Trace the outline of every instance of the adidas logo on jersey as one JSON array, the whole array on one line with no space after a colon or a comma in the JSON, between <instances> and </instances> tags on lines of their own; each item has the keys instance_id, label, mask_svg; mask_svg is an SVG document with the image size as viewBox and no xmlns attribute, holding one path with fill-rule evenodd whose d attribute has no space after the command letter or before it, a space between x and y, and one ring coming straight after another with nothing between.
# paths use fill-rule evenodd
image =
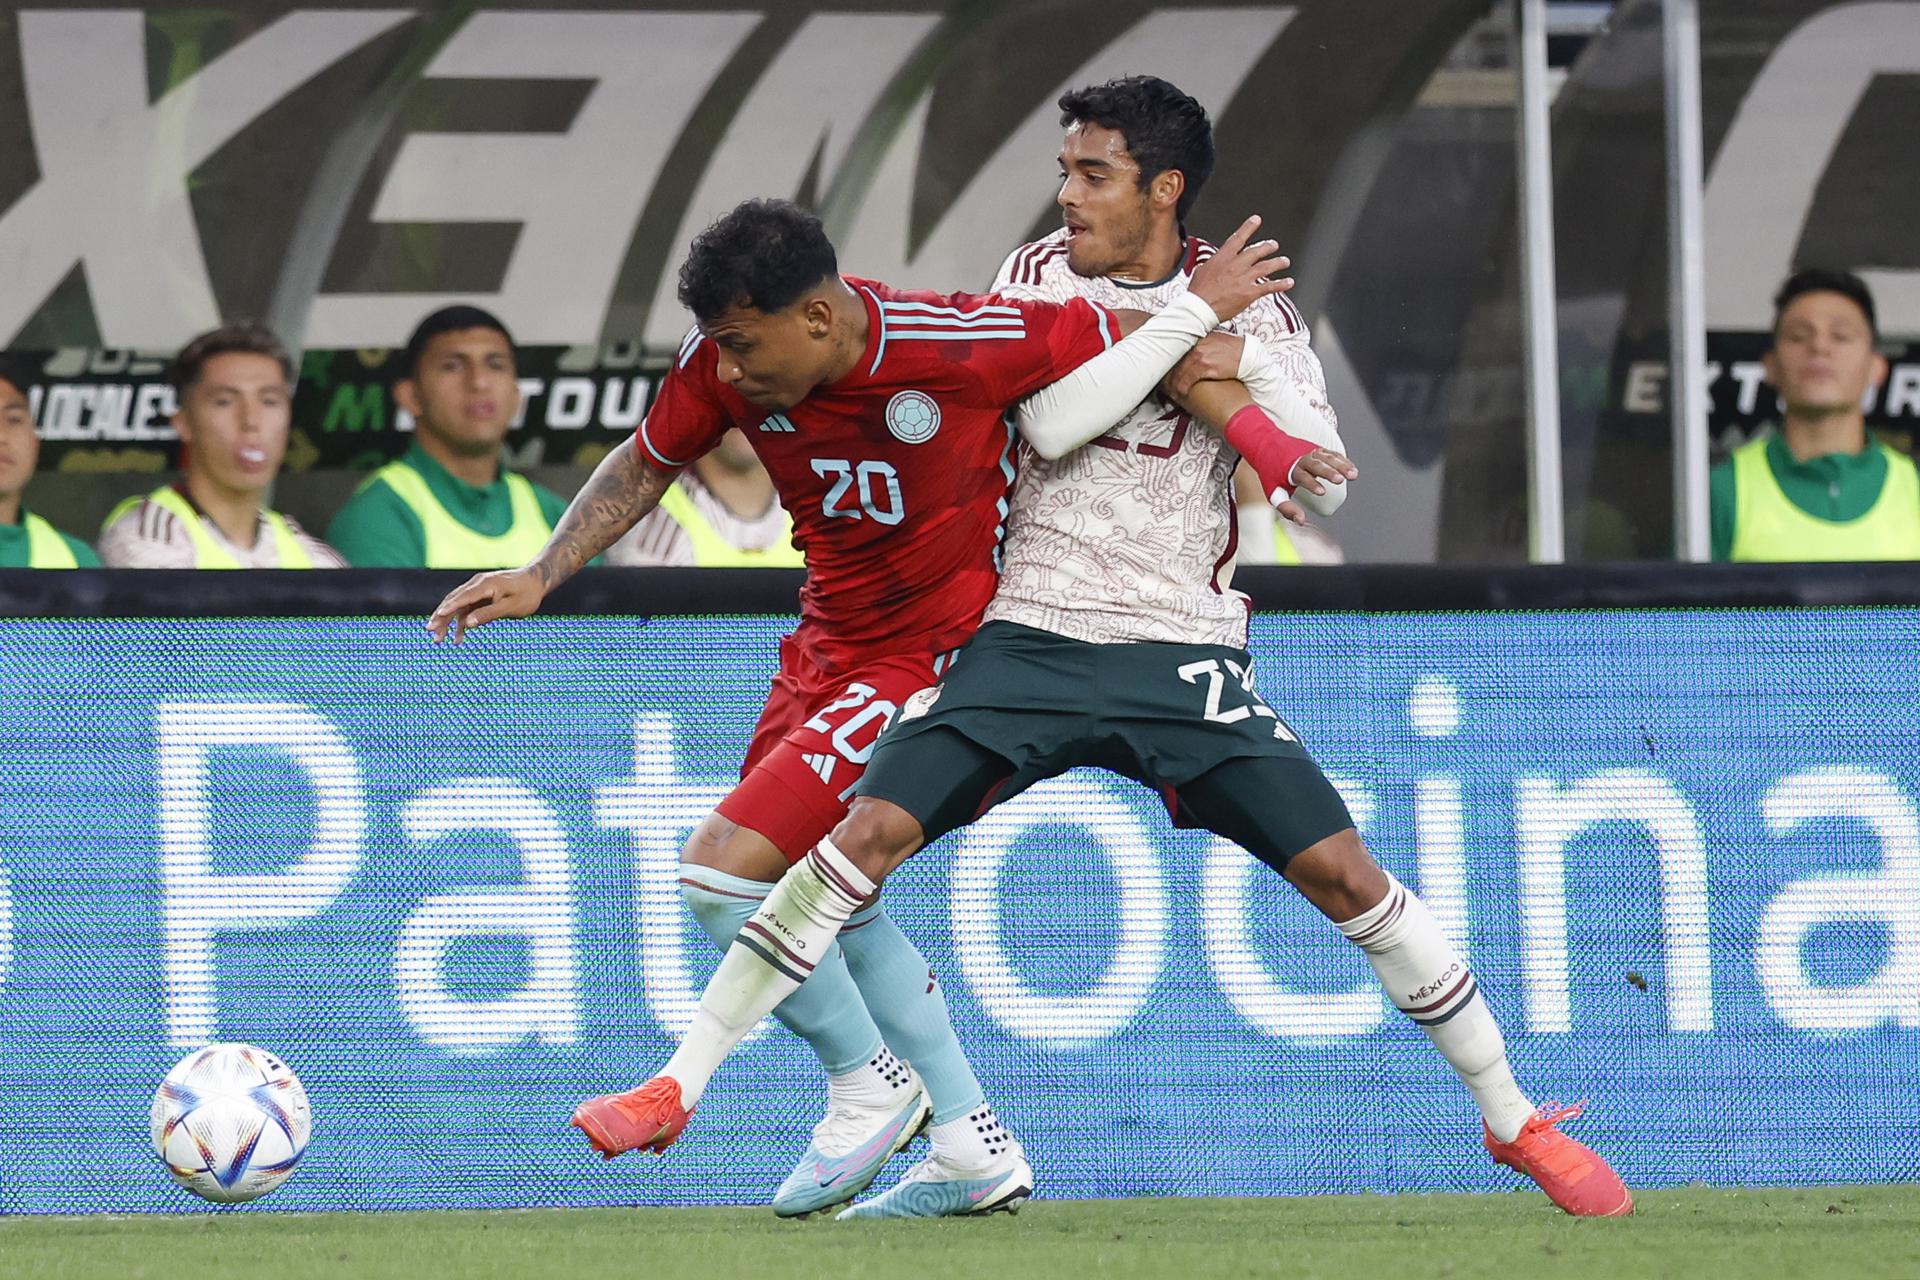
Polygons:
<instances>
[{"instance_id":1,"label":"adidas logo on jersey","mask_svg":"<svg viewBox=\"0 0 1920 1280\"><path fill-rule=\"evenodd\" d=\"M786 418L784 414L773 414L759 423L759 430L766 432L781 433L793 433L796 429L790 420Z\"/></svg>"},{"instance_id":2,"label":"adidas logo on jersey","mask_svg":"<svg viewBox=\"0 0 1920 1280\"><path fill-rule=\"evenodd\" d=\"M836 757L825 753L803 754L803 762L819 776L823 783L831 784L834 767L837 762Z\"/></svg>"}]
</instances>

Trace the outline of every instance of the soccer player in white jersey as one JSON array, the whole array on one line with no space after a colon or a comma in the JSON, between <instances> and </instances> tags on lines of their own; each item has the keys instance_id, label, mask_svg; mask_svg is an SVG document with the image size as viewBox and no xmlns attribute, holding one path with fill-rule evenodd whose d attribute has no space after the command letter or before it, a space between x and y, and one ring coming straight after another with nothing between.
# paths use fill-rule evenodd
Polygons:
<instances>
[{"instance_id":1,"label":"soccer player in white jersey","mask_svg":"<svg viewBox=\"0 0 1920 1280\"><path fill-rule=\"evenodd\" d=\"M1053 390L1115 426L1065 457L1024 456L1012 506L1001 582L981 628L937 687L910 698L874 753L847 818L785 877L761 908L762 931L802 955L818 953L893 869L919 848L1042 779L1085 764L1132 776L1165 795L1176 823L1202 826L1241 845L1281 874L1365 953L1393 1003L1422 1028L1479 1104L1489 1155L1533 1178L1564 1211L1588 1217L1630 1213L1631 1195L1601 1157L1556 1127L1578 1108L1539 1112L1515 1084L1500 1031L1465 962L1418 898L1372 860L1342 800L1286 724L1253 689L1245 597L1229 588L1234 539L1233 468L1244 455L1289 519L1303 502L1323 510L1357 472L1343 455L1304 323L1285 299L1268 298L1247 309L1227 338L1168 381L1183 402L1111 403L1095 381ZM995 287L1010 296L1158 309L1183 306L1187 276L1210 249L1184 233L1183 218L1213 166L1212 139L1204 109L1170 83L1141 76L1063 96L1062 230L1009 256ZM718 1061L795 984L764 956L735 944L708 988L692 1030L650 1089L664 1097L697 1097ZM1032 1176L1017 1143L1000 1130L979 1166L960 1168L934 1154L891 1190L843 1213L848 1217L940 1216L1014 1207L1031 1191Z\"/></svg>"}]
</instances>

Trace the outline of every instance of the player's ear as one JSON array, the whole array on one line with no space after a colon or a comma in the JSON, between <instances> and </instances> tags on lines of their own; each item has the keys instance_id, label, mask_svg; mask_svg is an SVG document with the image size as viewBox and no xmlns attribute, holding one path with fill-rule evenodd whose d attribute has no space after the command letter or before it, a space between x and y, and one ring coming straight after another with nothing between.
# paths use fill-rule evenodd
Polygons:
<instances>
[{"instance_id":1,"label":"player's ear","mask_svg":"<svg viewBox=\"0 0 1920 1280\"><path fill-rule=\"evenodd\" d=\"M417 420L421 417L421 404L417 384L414 379L408 377L397 380L393 385L393 398L397 406L411 417Z\"/></svg>"},{"instance_id":2,"label":"player's ear","mask_svg":"<svg viewBox=\"0 0 1920 1280\"><path fill-rule=\"evenodd\" d=\"M826 297L816 296L804 303L803 317L809 336L815 338L824 338L832 331L833 305Z\"/></svg>"},{"instance_id":3,"label":"player's ear","mask_svg":"<svg viewBox=\"0 0 1920 1280\"><path fill-rule=\"evenodd\" d=\"M1163 171L1154 177L1149 184L1148 192L1150 202L1158 208L1171 209L1176 208L1185 188L1184 174L1174 168Z\"/></svg>"}]
</instances>

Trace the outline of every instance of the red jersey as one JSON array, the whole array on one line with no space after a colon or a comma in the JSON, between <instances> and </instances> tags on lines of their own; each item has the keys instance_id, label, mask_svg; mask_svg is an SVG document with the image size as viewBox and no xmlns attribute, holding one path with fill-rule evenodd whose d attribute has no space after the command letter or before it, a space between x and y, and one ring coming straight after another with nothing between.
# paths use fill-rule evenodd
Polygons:
<instances>
[{"instance_id":1,"label":"red jersey","mask_svg":"<svg viewBox=\"0 0 1920 1280\"><path fill-rule=\"evenodd\" d=\"M848 277L868 313L867 347L848 373L782 413L754 405L718 380L718 347L695 331L688 336L636 436L644 455L659 468L678 469L713 447L732 426L745 430L793 521L793 539L807 559L800 639L830 671L881 653L931 653L959 646L975 629L997 583L999 550L1014 473L1014 435L1007 407L1103 351L1120 333L1111 313L1083 299L1057 304L975 295L907 291Z\"/></svg>"}]
</instances>

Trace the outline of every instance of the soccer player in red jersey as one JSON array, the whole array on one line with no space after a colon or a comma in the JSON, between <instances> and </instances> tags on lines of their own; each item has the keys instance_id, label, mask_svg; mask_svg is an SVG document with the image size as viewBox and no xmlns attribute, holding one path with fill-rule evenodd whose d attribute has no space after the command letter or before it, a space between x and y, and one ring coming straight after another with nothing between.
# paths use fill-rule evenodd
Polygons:
<instances>
[{"instance_id":1,"label":"soccer player in red jersey","mask_svg":"<svg viewBox=\"0 0 1920 1280\"><path fill-rule=\"evenodd\" d=\"M926 1124L935 1147L966 1163L1011 1144L959 1048L929 966L874 902L855 910L839 942L804 960L771 937L762 904L776 882L842 819L878 735L907 697L935 682L993 595L1014 467L1009 406L1068 375L1131 386L1137 401L1218 321L1288 286L1272 242L1249 243L1258 220L1250 219L1191 280L1189 301L1150 320L1076 299L1063 304L910 291L839 275L833 248L814 216L782 201L748 201L698 236L680 273L680 297L697 319L642 426L596 469L535 561L520 569L480 575L450 594L427 622L436 639L535 610L545 595L650 511L675 474L735 427L747 432L776 486L808 565L800 628L782 644L780 668L736 787L692 834L683 853L682 893L716 944L753 947L801 985L774 1011L815 1048L829 1074L829 1107L806 1154L775 1198L775 1212L799 1216L851 1199ZM574 1121L605 1156L662 1143L646 1110L625 1093L583 1103ZM1042 456L1060 456L1109 425L1067 414L1022 428Z\"/></svg>"}]
</instances>

